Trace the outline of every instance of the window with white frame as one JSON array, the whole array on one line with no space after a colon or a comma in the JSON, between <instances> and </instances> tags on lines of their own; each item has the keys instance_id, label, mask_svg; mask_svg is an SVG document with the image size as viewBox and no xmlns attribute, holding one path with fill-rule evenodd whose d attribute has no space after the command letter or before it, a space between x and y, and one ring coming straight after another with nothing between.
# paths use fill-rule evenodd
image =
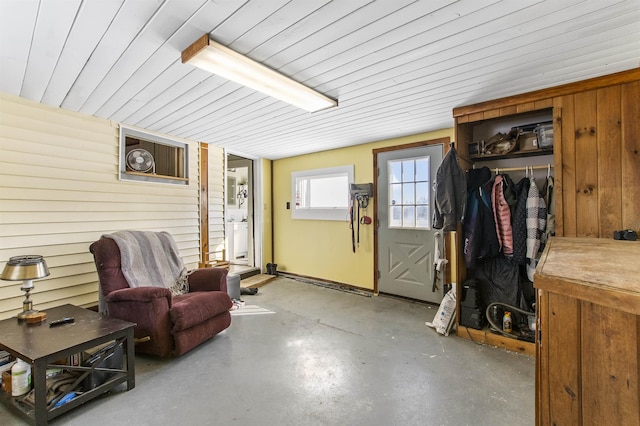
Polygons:
<instances>
[{"instance_id":1,"label":"window with white frame","mask_svg":"<svg viewBox=\"0 0 640 426\"><path fill-rule=\"evenodd\" d=\"M292 172L292 200L294 200L292 208L292 219L337 220L347 220L349 208L349 191L350 185L353 181L354 172L353 165L329 168Z\"/></svg>"},{"instance_id":2,"label":"window with white frame","mask_svg":"<svg viewBox=\"0 0 640 426\"><path fill-rule=\"evenodd\" d=\"M388 165L389 187L389 228L410 229L430 229L430 207L431 203L430 198L430 159L428 156L389 161Z\"/></svg>"},{"instance_id":3,"label":"window with white frame","mask_svg":"<svg viewBox=\"0 0 640 426\"><path fill-rule=\"evenodd\" d=\"M120 161L119 174L121 180L144 181L188 185L188 145L185 143L121 126L120 131Z\"/></svg>"}]
</instances>

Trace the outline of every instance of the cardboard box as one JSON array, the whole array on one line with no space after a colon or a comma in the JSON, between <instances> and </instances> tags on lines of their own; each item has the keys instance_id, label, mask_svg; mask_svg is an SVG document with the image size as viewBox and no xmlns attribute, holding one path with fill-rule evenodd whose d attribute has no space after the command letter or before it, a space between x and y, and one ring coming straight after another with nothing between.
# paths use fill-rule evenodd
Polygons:
<instances>
[{"instance_id":1,"label":"cardboard box","mask_svg":"<svg viewBox=\"0 0 640 426\"><path fill-rule=\"evenodd\" d=\"M518 137L517 141L519 146L519 150L524 151L529 150L533 150L538 149L538 140L536 134L533 132L522 132Z\"/></svg>"}]
</instances>

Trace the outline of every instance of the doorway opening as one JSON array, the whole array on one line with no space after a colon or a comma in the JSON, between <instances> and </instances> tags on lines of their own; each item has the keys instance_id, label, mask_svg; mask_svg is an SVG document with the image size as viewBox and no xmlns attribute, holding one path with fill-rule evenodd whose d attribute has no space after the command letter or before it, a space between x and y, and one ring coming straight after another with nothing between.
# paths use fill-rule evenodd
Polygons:
<instances>
[{"instance_id":1,"label":"doorway opening","mask_svg":"<svg viewBox=\"0 0 640 426\"><path fill-rule=\"evenodd\" d=\"M230 265L252 268L255 266L254 227L254 195L253 160L231 154L227 154L227 161L225 199L225 223L226 257Z\"/></svg>"}]
</instances>

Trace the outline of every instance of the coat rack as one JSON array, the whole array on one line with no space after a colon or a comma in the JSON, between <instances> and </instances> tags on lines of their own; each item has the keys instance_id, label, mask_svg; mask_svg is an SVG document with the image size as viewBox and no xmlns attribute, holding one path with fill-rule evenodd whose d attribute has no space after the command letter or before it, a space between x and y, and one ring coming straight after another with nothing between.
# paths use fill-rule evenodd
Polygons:
<instances>
[{"instance_id":1,"label":"coat rack","mask_svg":"<svg viewBox=\"0 0 640 426\"><path fill-rule=\"evenodd\" d=\"M550 173L550 169L554 167L553 165L549 164L541 166L530 166L512 167L502 168L504 167L499 167L493 168L493 172L494 170L497 175L499 172L522 171L547 169L549 175Z\"/></svg>"}]
</instances>

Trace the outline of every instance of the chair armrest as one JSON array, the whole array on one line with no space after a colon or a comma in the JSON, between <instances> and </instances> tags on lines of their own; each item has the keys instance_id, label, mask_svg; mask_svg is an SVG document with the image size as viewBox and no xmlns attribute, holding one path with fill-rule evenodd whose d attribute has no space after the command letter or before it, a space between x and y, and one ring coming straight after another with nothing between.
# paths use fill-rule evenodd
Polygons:
<instances>
[{"instance_id":1,"label":"chair armrest","mask_svg":"<svg viewBox=\"0 0 640 426\"><path fill-rule=\"evenodd\" d=\"M169 289L158 287L139 287L116 290L108 294L105 298L108 309L108 315L112 317L135 323L134 337L140 339L150 337L150 341L140 344L136 350L164 357L170 355L173 350L173 338L171 334L172 325L170 317L170 309L172 305L172 297Z\"/></svg>"},{"instance_id":2,"label":"chair armrest","mask_svg":"<svg viewBox=\"0 0 640 426\"><path fill-rule=\"evenodd\" d=\"M213 268L203 268L193 271L189 276L189 292L204 291L218 291L227 292L227 286L226 277L228 273L227 269L211 267Z\"/></svg>"},{"instance_id":3,"label":"chair armrest","mask_svg":"<svg viewBox=\"0 0 640 426\"><path fill-rule=\"evenodd\" d=\"M105 298L106 303L129 302L142 302L146 303L156 299L167 298L170 308L171 302L171 293L169 289L158 287L139 287L135 288L129 288L121 289L111 292Z\"/></svg>"}]
</instances>

